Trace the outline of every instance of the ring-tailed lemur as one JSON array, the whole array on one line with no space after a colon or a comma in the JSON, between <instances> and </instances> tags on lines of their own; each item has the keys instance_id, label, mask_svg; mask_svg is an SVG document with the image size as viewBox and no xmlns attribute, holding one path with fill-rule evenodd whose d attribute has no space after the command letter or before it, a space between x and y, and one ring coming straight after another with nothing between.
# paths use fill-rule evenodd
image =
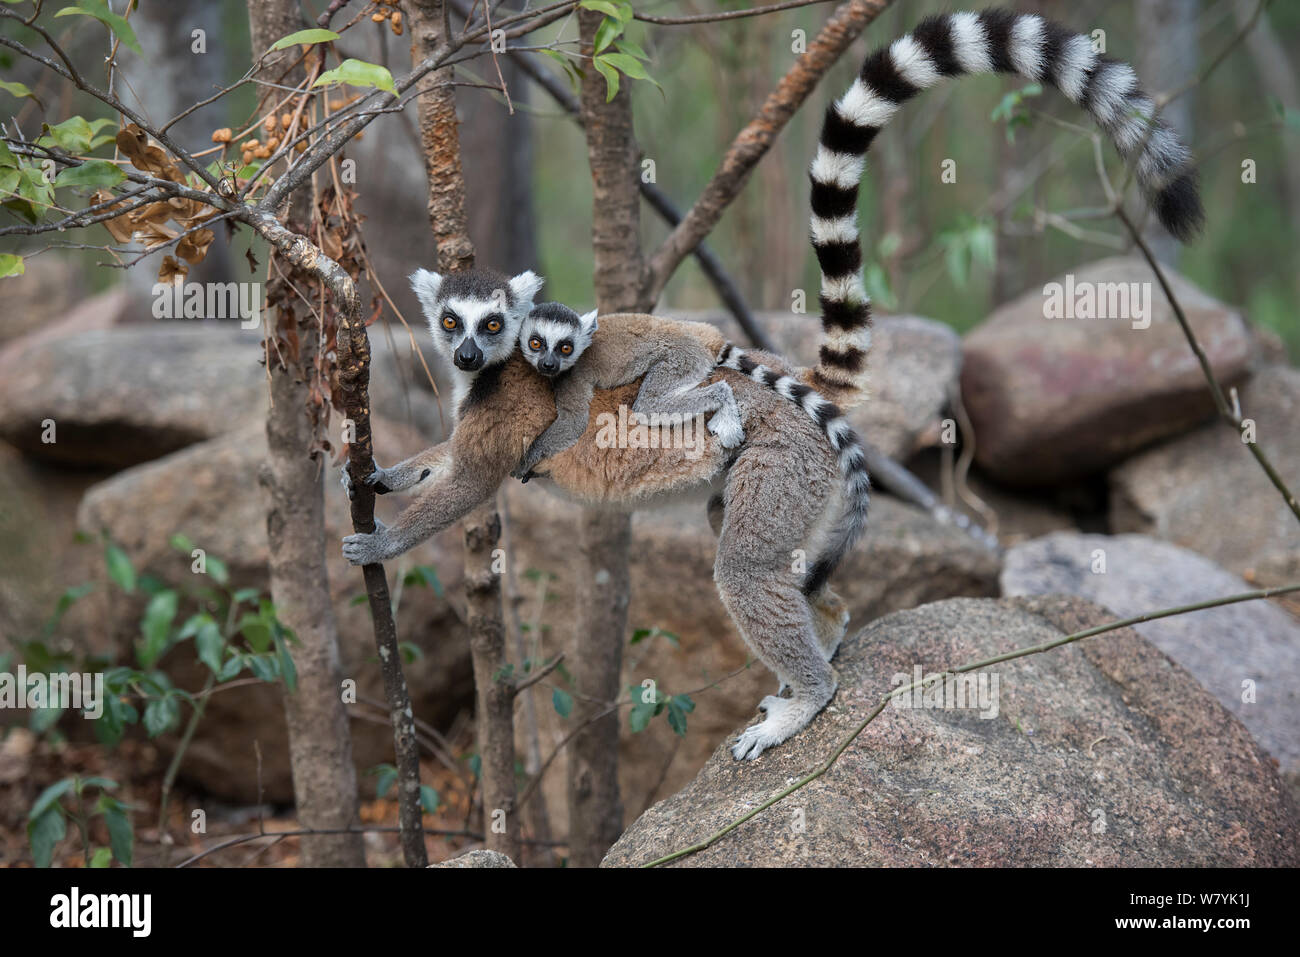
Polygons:
<instances>
[{"instance_id":1,"label":"ring-tailed lemur","mask_svg":"<svg viewBox=\"0 0 1300 957\"><path fill-rule=\"evenodd\" d=\"M804 552L818 563L843 515L845 492L837 457L813 416L774 388L784 378L822 391L842 406L860 401L871 316L859 273L861 258L854 210L864 151L901 102L945 76L1001 70L1056 85L1095 117L1124 155L1134 159L1139 180L1163 223L1181 238L1193 233L1202 216L1188 153L1169 129L1133 114L1152 110L1127 66L1094 54L1089 42L1035 16L993 11L938 16L869 58L852 88L828 110L813 171L812 238L822 270L823 343L817 368L795 371L776 355L731 351L717 374L731 386L741 413L746 441L730 451L709 435L704 454L692 459L677 449L624 449L600 444L592 425L576 443L547 460L553 485L581 502L637 509L665 493L726 483L710 501L710 521L719 536L714 576L721 599L752 651L793 690L792 698L764 697L765 719L745 730L731 749L736 758L753 758L803 728L830 701L837 683L828 661L843 633L847 615L829 587L806 593L807 574L792 570L790 555ZM449 441L380 474L383 486L419 491L393 527L345 538L344 553L355 563L386 560L457 520L488 499L555 415L551 388L515 350L503 358L496 349L467 374L457 427ZM481 302L450 299L449 287L434 276L420 295L431 322L449 302L453 311L485 313ZM591 416L632 400L636 386L594 393ZM528 310L517 301L502 316L515 335ZM438 347L450 353L452 341L435 335Z\"/></svg>"},{"instance_id":2,"label":"ring-tailed lemur","mask_svg":"<svg viewBox=\"0 0 1300 957\"><path fill-rule=\"evenodd\" d=\"M700 385L714 370L718 354L707 346L718 338L715 328L697 323L656 321L650 324L642 317L624 315L608 316L599 324L594 310L582 316L561 303L545 303L535 306L521 326L519 341L523 357L545 376L553 379L558 419L532 444L512 475L527 482L538 462L575 443L587 429L590 404L594 391L640 382L640 389L630 412L657 426L664 417L702 416L714 412L706 427L729 449L740 444L744 438L739 412L731 387L723 381Z\"/></svg>"}]
</instances>

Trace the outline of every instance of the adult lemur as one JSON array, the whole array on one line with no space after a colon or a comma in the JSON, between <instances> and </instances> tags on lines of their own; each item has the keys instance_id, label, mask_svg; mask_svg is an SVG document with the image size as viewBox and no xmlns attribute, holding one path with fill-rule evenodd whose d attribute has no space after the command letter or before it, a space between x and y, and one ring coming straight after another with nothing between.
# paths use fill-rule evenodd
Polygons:
<instances>
[{"instance_id":1,"label":"adult lemur","mask_svg":"<svg viewBox=\"0 0 1300 957\"><path fill-rule=\"evenodd\" d=\"M819 364L812 370L794 370L777 356L743 353L718 341L721 365L714 378L730 384L742 417L745 442L728 451L711 435L704 454L693 459L680 450L603 448L596 440L598 414L632 401L635 385L594 393L589 428L573 446L541 463L555 487L584 503L637 509L662 495L694 487L721 486L710 501L710 520L719 536L714 578L723 602L754 654L794 689L792 698L764 698L765 719L742 733L732 750L736 758L752 758L804 727L835 693L835 677L827 661L843 633L844 609L824 579L861 516L845 510L855 490L844 485L834 441L838 435L851 459L857 446L831 400L846 406L862 400L866 352L870 343L870 309L860 278L861 256L855 210L865 151L901 103L945 77L994 71L1011 72L1055 86L1092 116L1134 167L1138 182L1162 223L1181 239L1193 234L1203 218L1189 155L1174 133L1153 117L1153 101L1139 90L1131 67L1094 53L1091 42L1037 16L994 10L931 16L912 32L868 57L854 85L828 109L812 169L812 240L820 263L823 336ZM438 344L466 375L457 427L450 441L373 476L378 488L419 491L393 527L345 538L344 553L356 563L389 559L457 520L491 496L556 414L551 388L516 351L514 338L540 282L528 273L510 280L421 273L415 281ZM806 573L796 559L805 553L813 563ZM487 288L506 288L506 296L485 294Z\"/></svg>"}]
</instances>

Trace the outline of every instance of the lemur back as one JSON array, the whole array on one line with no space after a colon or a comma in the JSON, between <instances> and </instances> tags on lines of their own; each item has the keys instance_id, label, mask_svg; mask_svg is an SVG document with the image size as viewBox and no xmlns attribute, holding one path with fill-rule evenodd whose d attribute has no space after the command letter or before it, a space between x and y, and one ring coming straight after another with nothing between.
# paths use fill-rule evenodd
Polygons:
<instances>
[{"instance_id":1,"label":"lemur back","mask_svg":"<svg viewBox=\"0 0 1300 957\"><path fill-rule=\"evenodd\" d=\"M594 390L614 388L642 380L630 413L653 427L671 424L674 429L691 428L695 419L714 412L706 427L728 448L738 446L744 437L732 387L722 381L700 384L714 373L718 354L725 341L717 329L707 324L661 320L634 314L613 314L598 320L593 312L582 316L560 303L544 303L534 308L519 330L522 355L539 371L554 378L557 420L535 441L512 474L527 482L535 465L574 444L586 430Z\"/></svg>"}]
</instances>

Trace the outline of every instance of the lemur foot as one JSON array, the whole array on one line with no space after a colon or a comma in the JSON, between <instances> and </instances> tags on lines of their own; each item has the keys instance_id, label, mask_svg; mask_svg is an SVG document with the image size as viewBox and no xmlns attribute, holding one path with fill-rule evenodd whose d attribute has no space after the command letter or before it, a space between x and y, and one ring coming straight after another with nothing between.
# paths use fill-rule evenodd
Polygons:
<instances>
[{"instance_id":1,"label":"lemur foot","mask_svg":"<svg viewBox=\"0 0 1300 957\"><path fill-rule=\"evenodd\" d=\"M342 554L352 565L363 565L380 563L395 557L404 551L400 544L393 541L389 528L375 518L375 531L371 533L357 533L344 537L342 541Z\"/></svg>"},{"instance_id":2,"label":"lemur foot","mask_svg":"<svg viewBox=\"0 0 1300 957\"><path fill-rule=\"evenodd\" d=\"M808 725L835 693L833 686L825 701L796 696L790 699L767 695L758 706L766 715L762 721L748 728L740 734L732 748L733 757L738 760L754 760L765 750L780 744Z\"/></svg>"},{"instance_id":3,"label":"lemur foot","mask_svg":"<svg viewBox=\"0 0 1300 957\"><path fill-rule=\"evenodd\" d=\"M375 469L363 482L373 488L376 494L384 494L390 491L391 483L386 470L379 466L372 456L372 463ZM345 464L341 469L341 476L340 480L350 501L355 497L355 491L349 465Z\"/></svg>"},{"instance_id":4,"label":"lemur foot","mask_svg":"<svg viewBox=\"0 0 1300 957\"><path fill-rule=\"evenodd\" d=\"M710 432L718 436L722 448L734 448L743 443L745 438L742 424L737 410L730 408L722 408L708 421L707 427Z\"/></svg>"},{"instance_id":5,"label":"lemur foot","mask_svg":"<svg viewBox=\"0 0 1300 957\"><path fill-rule=\"evenodd\" d=\"M509 474L518 480L525 485L536 474L533 470L538 460L531 462L524 461Z\"/></svg>"}]
</instances>

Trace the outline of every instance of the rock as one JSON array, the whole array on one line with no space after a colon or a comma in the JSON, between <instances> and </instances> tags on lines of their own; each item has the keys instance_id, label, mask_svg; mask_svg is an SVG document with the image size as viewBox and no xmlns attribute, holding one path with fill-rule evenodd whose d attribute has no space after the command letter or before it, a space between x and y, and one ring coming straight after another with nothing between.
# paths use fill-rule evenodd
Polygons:
<instances>
[{"instance_id":1,"label":"rock","mask_svg":"<svg viewBox=\"0 0 1300 957\"><path fill-rule=\"evenodd\" d=\"M24 275L6 278L2 285L5 307L0 319L0 346L11 340L43 328L67 315L84 297L84 271L68 257L54 251L46 251L40 255L26 257Z\"/></svg>"},{"instance_id":2,"label":"rock","mask_svg":"<svg viewBox=\"0 0 1300 957\"><path fill-rule=\"evenodd\" d=\"M99 466L121 468L149 460L227 432L265 410L266 400L265 372L253 361L257 340L255 334L182 323L160 323L154 326L88 332L80 335L15 344L22 347L6 358L7 375L0 379L0 404L10 413L0 421L0 436L33 457L76 467ZM44 420L54 421L57 440L49 444L41 440Z\"/></svg>"},{"instance_id":3,"label":"rock","mask_svg":"<svg viewBox=\"0 0 1300 957\"><path fill-rule=\"evenodd\" d=\"M977 469L972 469L966 477L966 492L978 498L996 517L996 526L964 497L956 496L951 507L982 527L995 528L999 543L1006 547L1056 530L1072 530L1079 527L1079 520L1057 490L1010 490L994 482ZM927 449L907 462L906 466L941 498L945 491L942 477L944 468L940 449ZM1104 503L1099 511L1101 523L1105 521Z\"/></svg>"},{"instance_id":4,"label":"rock","mask_svg":"<svg viewBox=\"0 0 1300 957\"><path fill-rule=\"evenodd\" d=\"M1233 428L1217 422L1130 459L1110 474L1111 505L1109 526L1112 532L1139 532L1168 540L1206 556L1256 585L1270 586L1300 580L1300 524ZM1241 392L1243 414L1256 422L1256 438L1294 494L1300 494L1300 370L1273 365L1259 372Z\"/></svg>"},{"instance_id":5,"label":"rock","mask_svg":"<svg viewBox=\"0 0 1300 957\"><path fill-rule=\"evenodd\" d=\"M40 638L44 626L50 619L62 592L89 579L94 569L102 566L101 552L93 545L75 541L77 507L86 489L108 476L104 470L65 470L27 458L5 442L0 442L0 532L0 634L18 642ZM75 637L58 640L56 650L79 654L108 652L108 647L93 615L77 603L64 615L65 634ZM0 723L10 716L26 722L26 713L0 709Z\"/></svg>"},{"instance_id":6,"label":"rock","mask_svg":"<svg viewBox=\"0 0 1300 957\"><path fill-rule=\"evenodd\" d=\"M701 502L637 513L633 523L629 628L633 631L660 628L677 638L655 637L625 646L623 686L651 679L668 695L689 692L696 704L685 739L674 734L663 716L656 717L644 731L632 733L623 712L620 749L620 783L627 820L631 820L656 797L684 786L708 758L719 740L750 715L756 702L776 689L776 679L751 656L718 599L712 576L716 545ZM883 495L876 495L865 536L831 580L859 625L886 613L952 595L996 595L1000 560L957 529L937 522L920 510ZM530 569L557 576L545 588L551 595L538 615L537 585L521 580L520 615L532 636L549 627L548 654L567 648L574 590L573 551L577 509L531 485L508 484L504 498L510 551L519 576ZM534 689L543 755L572 725L554 712L548 687ZM557 762L542 788L557 832L564 830L565 784L561 763Z\"/></svg>"},{"instance_id":7,"label":"rock","mask_svg":"<svg viewBox=\"0 0 1300 957\"><path fill-rule=\"evenodd\" d=\"M905 458L923 446L932 444L951 395L955 393L961 361L961 342L951 328L938 321L912 316L878 318L869 355L870 398L849 412L849 419L861 434L892 458ZM814 315L762 311L754 318L786 358L804 366L816 364L821 321ZM736 344L748 345L748 339L728 313L667 312L671 317L716 323Z\"/></svg>"},{"instance_id":8,"label":"rock","mask_svg":"<svg viewBox=\"0 0 1300 957\"><path fill-rule=\"evenodd\" d=\"M127 292L118 291L88 302L67 321L12 343L0 356L0 406L9 412L0 422L0 436L32 457L64 465L124 468L227 433L266 413L268 389L259 334L225 324L176 321L110 329L112 315L128 307ZM380 415L416 425L430 445L444 433L436 403L426 391L406 388L415 373L423 378L423 370L411 365L406 350L377 346L372 381L372 408ZM43 442L44 420L54 420L56 442Z\"/></svg>"},{"instance_id":9,"label":"rock","mask_svg":"<svg viewBox=\"0 0 1300 957\"><path fill-rule=\"evenodd\" d=\"M473 850L442 862L429 865L430 868L516 868L514 862L506 855L500 852L488 850Z\"/></svg>"},{"instance_id":10,"label":"rock","mask_svg":"<svg viewBox=\"0 0 1300 957\"><path fill-rule=\"evenodd\" d=\"M191 557L168 546L169 536L179 532L229 566L232 587L268 588L267 498L257 474L267 452L263 426L251 426L120 473L88 490L77 516L79 528L96 536L103 529L126 550L135 567L173 585L193 585ZM405 666L414 710L418 718L443 727L473 700L467 641L461 618L462 554L459 528L452 528L389 566L389 580L396 594L403 573L419 563L434 566L450 600L437 597L428 588L402 587L397 624L401 640L418 646L424 657ZM257 802L255 739L262 749L265 800L292 801L281 695L277 687L251 684L214 695L185 759L181 774L217 797L237 803ZM357 680L358 697L385 701L368 610L350 600L364 591L360 570L345 563L338 544L351 530L346 498L332 464L325 475L326 559L338 628L343 675ZM127 655L138 632L142 603L105 588L84 601L98 603L102 631L111 634L118 655ZM387 724L356 720L352 725L354 758L361 769L392 760L392 736ZM422 439L403 427L377 419L375 423L376 455L392 462L422 445ZM189 650L169 653L161 662L179 686L195 689L206 675ZM389 497L377 501L380 520L391 522L404 503ZM362 704L352 708L376 716L387 711ZM159 744L171 748L175 740L163 737Z\"/></svg>"},{"instance_id":11,"label":"rock","mask_svg":"<svg viewBox=\"0 0 1300 957\"><path fill-rule=\"evenodd\" d=\"M1270 602L1252 601L1141 623L1133 627L1193 676L1250 730L1262 747L1280 762L1280 772L1296 797L1300 800L1300 742L1295 733L1300 724L1300 693L1295 680L1300 674L1300 622ZM1089 599L1122 618L1249 591L1250 585L1202 556L1165 542L1139 535L1110 536L1057 533L1021 544L1007 552L1001 582L1004 595L1072 594ZM1098 550L1104 555L1105 573L1092 573ZM1243 702L1243 682L1254 686L1250 703Z\"/></svg>"},{"instance_id":12,"label":"rock","mask_svg":"<svg viewBox=\"0 0 1300 957\"><path fill-rule=\"evenodd\" d=\"M1249 733L1182 669L1130 629L998 665L997 717L982 718L976 710L889 707L867 727L827 772L706 849L679 861L683 866L1296 866L1300 813ZM702 840L825 762L903 674L951 666L1051 640L1108 619L1110 613L1074 596L1045 598L953 599L886 616L846 641L834 661L841 683L832 704L797 736L753 762L735 762L724 740L699 775L686 788L640 816L608 853L603 866L639 865Z\"/></svg>"},{"instance_id":13,"label":"rock","mask_svg":"<svg viewBox=\"0 0 1300 957\"><path fill-rule=\"evenodd\" d=\"M975 461L997 480L1020 486L1051 484L1101 470L1151 443L1186 431L1213 414L1212 401L1199 366L1149 268L1141 259L1117 257L1084 266L1072 275L1074 290L1109 283L1137 283L1150 300L1150 327L1136 330L1127 319L1045 318L1048 297L1038 288L999 309L967 335L963 344L962 397L977 438ZM1169 280L1224 389L1247 377L1257 344L1241 314L1208 296L1174 273ZM1053 280L1063 286L1071 280L1069 274Z\"/></svg>"}]
</instances>

